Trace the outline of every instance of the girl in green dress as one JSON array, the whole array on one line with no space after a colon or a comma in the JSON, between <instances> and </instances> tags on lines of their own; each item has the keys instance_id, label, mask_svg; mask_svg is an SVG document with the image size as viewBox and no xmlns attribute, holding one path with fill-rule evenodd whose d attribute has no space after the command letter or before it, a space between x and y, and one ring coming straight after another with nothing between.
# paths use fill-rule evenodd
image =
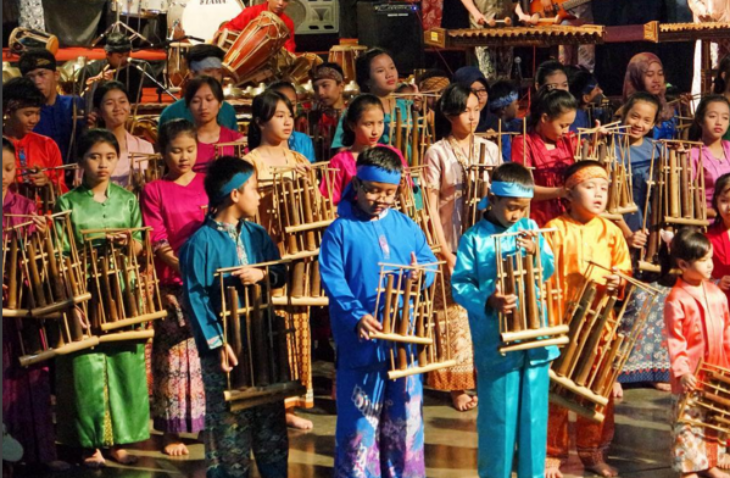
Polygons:
<instances>
[{"instance_id":1,"label":"girl in green dress","mask_svg":"<svg viewBox=\"0 0 730 478\"><path fill-rule=\"evenodd\" d=\"M119 463L128 464L136 462L136 457L127 453L121 445L143 441L149 438L149 404L145 364L144 343L139 340L101 344L93 349L58 357L56 363L58 438L63 444L84 449L84 463L91 468L105 467L105 459L101 449L107 450L110 457ZM91 129L80 139L78 163L84 174L82 184L59 198L56 207L58 211L70 210L77 245L82 246L81 230L105 228L134 228L142 226L142 217L137 199L132 193L110 182L119 157L119 145L112 132L102 129ZM134 240L134 252L138 254L142 251L141 236L138 231ZM124 244L129 238L123 235L107 235L108 239Z\"/></svg>"}]
</instances>

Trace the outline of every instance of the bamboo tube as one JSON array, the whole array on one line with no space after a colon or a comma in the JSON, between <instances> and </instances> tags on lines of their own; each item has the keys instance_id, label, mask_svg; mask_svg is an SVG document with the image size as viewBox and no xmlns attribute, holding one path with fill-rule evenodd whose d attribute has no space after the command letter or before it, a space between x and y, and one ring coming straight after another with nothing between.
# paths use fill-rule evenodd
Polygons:
<instances>
[{"instance_id":1,"label":"bamboo tube","mask_svg":"<svg viewBox=\"0 0 730 478\"><path fill-rule=\"evenodd\" d=\"M278 378L277 382L287 382L293 379L289 363L287 323L287 317L274 314L274 318L276 327L278 352L277 356L278 362Z\"/></svg>"},{"instance_id":2,"label":"bamboo tube","mask_svg":"<svg viewBox=\"0 0 730 478\"><path fill-rule=\"evenodd\" d=\"M421 164L420 155L420 138L419 123L420 117L418 111L413 111L412 116L412 120L413 126L412 131L411 162L412 166L418 166Z\"/></svg>"},{"instance_id":3,"label":"bamboo tube","mask_svg":"<svg viewBox=\"0 0 730 478\"><path fill-rule=\"evenodd\" d=\"M292 283L291 281L292 294L291 292L292 297L297 298L304 296L305 286L305 265L304 261L296 261L292 269Z\"/></svg>"},{"instance_id":4,"label":"bamboo tube","mask_svg":"<svg viewBox=\"0 0 730 478\"><path fill-rule=\"evenodd\" d=\"M398 325L398 334L405 337L408 333L408 329L410 324L410 304L413 287L413 280L410 276L406 279L405 286L405 290L402 307L402 312L400 315ZM397 349L398 353L398 367L400 370L404 370L408 368L407 355L407 346L399 344Z\"/></svg>"},{"instance_id":5,"label":"bamboo tube","mask_svg":"<svg viewBox=\"0 0 730 478\"><path fill-rule=\"evenodd\" d=\"M27 242L28 258L27 262L31 278L31 286L34 293L33 297L35 302L35 307L45 307L47 303L38 267L37 260L38 258L36 248L33 240L32 239Z\"/></svg>"},{"instance_id":6,"label":"bamboo tube","mask_svg":"<svg viewBox=\"0 0 730 478\"><path fill-rule=\"evenodd\" d=\"M249 385L248 368L245 362L245 352L239 312L238 290L234 287L230 286L226 288L230 313L225 319L227 322L227 329L228 337L225 338L231 346L239 364L233 368L229 375L232 388L236 389L245 387Z\"/></svg>"},{"instance_id":7,"label":"bamboo tube","mask_svg":"<svg viewBox=\"0 0 730 478\"><path fill-rule=\"evenodd\" d=\"M284 182L287 193L286 197L290 198L279 207L283 207L288 213L289 224L299 227L300 223L297 209L297 205L294 199L294 186L292 180L287 180ZM296 234L288 234L288 253L295 253L299 251L298 243Z\"/></svg>"},{"instance_id":8,"label":"bamboo tube","mask_svg":"<svg viewBox=\"0 0 730 478\"><path fill-rule=\"evenodd\" d=\"M253 314L252 319L252 327L253 337L251 344L254 351L254 364L255 368L254 383L255 386L265 386L270 384L270 372L269 363L268 344L265 321L266 317L265 309L262 309L262 295L261 286L254 285L250 287L252 295Z\"/></svg>"},{"instance_id":9,"label":"bamboo tube","mask_svg":"<svg viewBox=\"0 0 730 478\"><path fill-rule=\"evenodd\" d=\"M512 257L508 256L503 259L503 268L505 276L504 288L503 295L516 295L515 284L515 272ZM519 315L518 309L514 309L507 314L509 331L516 332L523 330L522 325L522 321Z\"/></svg>"},{"instance_id":10,"label":"bamboo tube","mask_svg":"<svg viewBox=\"0 0 730 478\"><path fill-rule=\"evenodd\" d=\"M298 177L299 186L303 197L304 215L306 223L310 224L314 222L310 192L310 188L314 189L313 184L308 184L302 177ZM317 245L315 239L315 235L313 230L309 230L305 232L306 249L310 251L317 249Z\"/></svg>"},{"instance_id":11,"label":"bamboo tube","mask_svg":"<svg viewBox=\"0 0 730 478\"><path fill-rule=\"evenodd\" d=\"M606 305L603 308L600 317L593 320L593 326L590 330L589 334L580 357L580 363L576 377L576 383L582 386L586 384L588 376L593 366L597 361L595 359L598 353L598 347L602 336L604 335L605 327L613 312L613 306L615 305L617 298L616 294L611 294Z\"/></svg>"},{"instance_id":12,"label":"bamboo tube","mask_svg":"<svg viewBox=\"0 0 730 478\"><path fill-rule=\"evenodd\" d=\"M402 121L400 113L400 108L394 107L391 112L395 117L395 147L398 151L402 152L402 143L403 139L402 134ZM393 133L391 130L391 135Z\"/></svg>"},{"instance_id":13,"label":"bamboo tube","mask_svg":"<svg viewBox=\"0 0 730 478\"><path fill-rule=\"evenodd\" d=\"M106 257L103 255L100 261L102 265L101 278L102 291L101 292L103 296L106 315L107 320L114 322L118 321L119 319L116 302L113 298L112 294L112 290L109 277L110 272Z\"/></svg>"},{"instance_id":14,"label":"bamboo tube","mask_svg":"<svg viewBox=\"0 0 730 478\"><path fill-rule=\"evenodd\" d=\"M569 324L570 331L569 336L569 344L563 352L555 361L553 365L553 370L560 376L566 376L571 368L578 345L578 339L584 324L584 320L590 309L596 296L597 290L595 282L591 281L586 286L578 305L574 311Z\"/></svg>"},{"instance_id":15,"label":"bamboo tube","mask_svg":"<svg viewBox=\"0 0 730 478\"><path fill-rule=\"evenodd\" d=\"M541 327L537 297L535 291L535 285L540 283L540 279L536 281L532 255L522 255L523 266L525 273L524 282L526 309L528 320L528 325L530 329L537 329Z\"/></svg>"},{"instance_id":16,"label":"bamboo tube","mask_svg":"<svg viewBox=\"0 0 730 478\"><path fill-rule=\"evenodd\" d=\"M58 263L53 243L51 237L50 232L47 232L44 236L44 241L46 253L48 257L48 262L51 286L55 302L56 301L62 301L67 299L63 285L64 284L61 278L59 271Z\"/></svg>"},{"instance_id":17,"label":"bamboo tube","mask_svg":"<svg viewBox=\"0 0 730 478\"><path fill-rule=\"evenodd\" d=\"M321 275L320 277L319 259L312 260L311 267L310 295L313 297L322 297Z\"/></svg>"},{"instance_id":18,"label":"bamboo tube","mask_svg":"<svg viewBox=\"0 0 730 478\"><path fill-rule=\"evenodd\" d=\"M10 242L9 273L8 308L13 309L17 309L18 307L18 259L19 251L17 234L14 232L10 232Z\"/></svg>"},{"instance_id":19,"label":"bamboo tube","mask_svg":"<svg viewBox=\"0 0 730 478\"><path fill-rule=\"evenodd\" d=\"M393 274L388 274L387 279L387 283L385 291L385 301L382 325L383 323L383 333L391 333L392 331L391 315L393 294L394 278ZM396 304L397 302L397 295L396 297Z\"/></svg>"},{"instance_id":20,"label":"bamboo tube","mask_svg":"<svg viewBox=\"0 0 730 478\"><path fill-rule=\"evenodd\" d=\"M680 187L678 169L679 168L677 154L676 150L670 148L669 153L669 161L670 175L669 179L670 199L670 213L671 217L681 217L680 204Z\"/></svg>"}]
</instances>

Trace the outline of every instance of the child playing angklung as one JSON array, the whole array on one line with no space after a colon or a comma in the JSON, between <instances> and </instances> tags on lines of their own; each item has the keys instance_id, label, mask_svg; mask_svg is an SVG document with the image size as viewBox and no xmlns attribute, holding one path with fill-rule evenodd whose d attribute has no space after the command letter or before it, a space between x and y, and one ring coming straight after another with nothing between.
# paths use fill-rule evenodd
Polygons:
<instances>
[{"instance_id":1,"label":"child playing angklung","mask_svg":"<svg viewBox=\"0 0 730 478\"><path fill-rule=\"evenodd\" d=\"M702 164L704 171L704 182L706 190L707 209L708 217L714 217L716 211L712 207L712 201L715 182L721 175L730 173L730 141L724 140L723 136L727 133L730 125L730 101L722 95L710 95L704 97L698 105L692 125L690 129L689 139L693 141L699 141L703 143L703 148L693 147L691 153L694 177L698 174L697 167L700 157L700 148L702 153Z\"/></svg>"},{"instance_id":2,"label":"child playing angklung","mask_svg":"<svg viewBox=\"0 0 730 478\"><path fill-rule=\"evenodd\" d=\"M375 147L365 151L358 158L357 175L349 186L338 207L339 218L326 229L320 252L320 269L323 286L330 300L330 317L338 355L337 368L337 416L334 473L335 478L376 477L421 478L425 476L424 446L422 410L422 377L418 375L392 380L388 379L389 348L384 342L370 339L370 334L383 329L374 315L380 274L379 262L401 265L432 263L436 260L421 229L404 214L391 209L401 180L402 163L393 149ZM433 282L433 273L428 273L426 279L427 285Z\"/></svg>"},{"instance_id":3,"label":"child playing angklung","mask_svg":"<svg viewBox=\"0 0 730 478\"><path fill-rule=\"evenodd\" d=\"M600 216L606 210L609 183L606 169L597 161L580 161L567 169L564 174L566 197L570 205L568 212L550 221L545 227L557 229L549 238L558 268L553 279L563 292L563 311L570 310L570 301L578 299L575 294L588 279L611 291L621 286L620 276L603 270L618 271L629 274L632 269L628 247L620 228ZM578 415L576 426L576 443L579 457L586 469L605 477L616 476L617 471L606 463L604 455L612 439L614 430L613 401L611 397L605 411L605 420L600 424ZM562 476L559 470L562 461L567 458L569 445L568 428L568 409L551 404L549 414L546 478L554 478ZM593 269L591 276L586 276L588 259L603 267ZM553 323L562 323L565 317L556 317L553 311L551 319Z\"/></svg>"},{"instance_id":4,"label":"child playing angklung","mask_svg":"<svg viewBox=\"0 0 730 478\"><path fill-rule=\"evenodd\" d=\"M539 241L543 274L538 280L545 281L552 275L554 267L553 255L543 237L533 232L538 228L535 222L527 218L534 185L530 172L522 166L514 163L506 163L494 169L489 197L484 199L486 210L482 219L462 236L452 281L454 299L468 311L474 355L478 376L478 395L480 399L477 422L479 445L478 469L480 478L508 478L512 476L514 449L517 444L517 477L543 477L545 472L548 407L549 365L559 354L557 347L553 346L500 354L499 315L516 309L517 296L500 291L497 278L495 234L522 233L499 239L503 255L512 253L518 248L523 248L527 254L536 254L535 241Z\"/></svg>"},{"instance_id":5,"label":"child playing angklung","mask_svg":"<svg viewBox=\"0 0 730 478\"><path fill-rule=\"evenodd\" d=\"M202 224L205 218L203 207L209 205L204 186L204 175L193 170L196 162L197 150L195 125L184 119L174 119L161 126L157 139L168 171L163 178L147 183L140 197L141 209L145 225L152 228L150 232L160 290L169 313L167 320L154 321L155 333L152 352L153 388L151 409L154 427L163 433L163 452L174 457L190 453L178 434L183 433L197 433L203 429L205 417L205 397L199 355L192 335L188 307L184 305L179 256L180 249L185 242Z\"/></svg>"},{"instance_id":6,"label":"child playing angklung","mask_svg":"<svg viewBox=\"0 0 730 478\"><path fill-rule=\"evenodd\" d=\"M708 364L727 368L730 351L730 313L726 296L711 280L713 269L713 248L709 240L701 233L691 228L684 228L676 234L669 247L673 265L681 269L681 274L666 300L664 316L669 336L669 347L672 391L675 395L675 415L683 394L687 394L698 386L695 371L700 360ZM705 476L713 478L726 478L730 476L719 468L725 465L726 455L725 440L711 429L675 421L673 425L673 469L686 478ZM690 403L681 418L707 423L707 409Z\"/></svg>"},{"instance_id":7,"label":"child playing angklung","mask_svg":"<svg viewBox=\"0 0 730 478\"><path fill-rule=\"evenodd\" d=\"M577 102L569 92L556 88L554 89L541 89L532 103L527 126L528 130L527 136L520 135L515 137L512 143L512 161L533 169L535 181L535 195L531 206L530 217L542 227L550 220L559 216L565 211L561 200L566 194L563 184L563 174L568 167L573 164L577 141L574 135L568 131L576 116Z\"/></svg>"},{"instance_id":8,"label":"child playing angklung","mask_svg":"<svg viewBox=\"0 0 730 478\"><path fill-rule=\"evenodd\" d=\"M244 218L256 216L259 205L258 185L254 168L247 162L234 157L221 157L210 165L205 180L205 188L209 201L209 212L205 222L182 247L180 254L180 267L186 301L190 308L190 320L200 357L206 400L205 428L204 432L207 472L208 476L241 478L250 476L252 452L262 478L279 478L287 476L288 444L284 403L280 401L233 412L223 397L227 384L227 374L239 363L230 344L224 342L221 313L221 294L219 281L214 274L220 268L237 266L241 267L226 277L225 287L239 284L250 285L263 281L268 273L272 288L281 288L286 282L285 268L278 265L263 270L250 265L279 260L279 252L268 234L261 226Z\"/></svg>"},{"instance_id":9,"label":"child playing angklung","mask_svg":"<svg viewBox=\"0 0 730 478\"><path fill-rule=\"evenodd\" d=\"M474 135L479 119L479 103L477 95L470 89L460 84L452 84L445 91L437 104L436 119L436 134L438 141L429 148L424 157L426 167L424 179L430 204L438 205L439 220L434 222L435 235L440 247L441 258L446 261L448 270L447 278L446 311L454 327L449 338L452 357L458 362L456 366L431 372L428 377L429 385L439 390L450 391L454 409L465 411L477 406L477 398L469 395L465 392L476 387L467 312L450 298L449 276L457 261L456 252L464 226L465 212L464 197L469 166L479 163L482 145L487 149L483 164L495 166L501 163L499 151L494 143Z\"/></svg>"}]
</instances>

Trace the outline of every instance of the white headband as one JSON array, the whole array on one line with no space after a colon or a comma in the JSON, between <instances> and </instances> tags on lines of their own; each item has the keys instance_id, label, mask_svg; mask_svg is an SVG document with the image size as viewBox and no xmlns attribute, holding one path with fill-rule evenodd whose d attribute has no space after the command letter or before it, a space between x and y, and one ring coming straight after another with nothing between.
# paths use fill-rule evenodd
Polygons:
<instances>
[{"instance_id":1,"label":"white headband","mask_svg":"<svg viewBox=\"0 0 730 478\"><path fill-rule=\"evenodd\" d=\"M222 68L222 62L219 58L211 56L212 57L207 57L199 61L194 61L190 63L190 68L194 71L199 72L208 69L218 69Z\"/></svg>"}]
</instances>

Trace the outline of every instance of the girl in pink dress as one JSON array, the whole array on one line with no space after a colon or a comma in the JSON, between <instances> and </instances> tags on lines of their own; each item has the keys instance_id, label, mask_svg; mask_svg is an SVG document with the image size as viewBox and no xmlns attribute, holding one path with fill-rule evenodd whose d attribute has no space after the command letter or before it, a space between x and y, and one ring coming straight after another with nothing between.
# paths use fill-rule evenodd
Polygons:
<instances>
[{"instance_id":1,"label":"girl in pink dress","mask_svg":"<svg viewBox=\"0 0 730 478\"><path fill-rule=\"evenodd\" d=\"M224 101L224 94L220 82L212 77L203 76L192 79L186 86L185 101L192 114L197 132L198 147L195 171L204 173L208 164L216 158L216 145L220 143L227 143L236 142L243 139L242 135L238 132L219 125L217 121L218 114ZM230 146L222 148L220 156L227 155L235 155L234 147Z\"/></svg>"},{"instance_id":2,"label":"girl in pink dress","mask_svg":"<svg viewBox=\"0 0 730 478\"><path fill-rule=\"evenodd\" d=\"M164 177L145 185L140 200L145 225L152 228L151 237L154 250L157 275L161 283L161 292L167 304L169 314L167 320L155 321L155 335L152 352L153 390L151 409L155 428L164 433L163 452L174 457L190 453L178 434L199 432L204 428L205 400L200 361L187 317L187 310L183 304L178 252L184 243L203 223L208 200L204 187L204 176L194 171L197 153L196 132L193 124L182 118L165 123L160 129L158 142L168 170Z\"/></svg>"},{"instance_id":3,"label":"girl in pink dress","mask_svg":"<svg viewBox=\"0 0 730 478\"><path fill-rule=\"evenodd\" d=\"M689 140L702 142L704 146L692 148L691 155L694 174L696 176L701 151L702 156L702 164L704 171L706 194L708 209L708 217L715 217L715 211L712 207L712 200L716 182L719 177L730 172L730 141L724 140L723 136L727 133L730 122L730 101L722 95L708 95L703 98L697 108L692 126L689 135Z\"/></svg>"}]
</instances>

